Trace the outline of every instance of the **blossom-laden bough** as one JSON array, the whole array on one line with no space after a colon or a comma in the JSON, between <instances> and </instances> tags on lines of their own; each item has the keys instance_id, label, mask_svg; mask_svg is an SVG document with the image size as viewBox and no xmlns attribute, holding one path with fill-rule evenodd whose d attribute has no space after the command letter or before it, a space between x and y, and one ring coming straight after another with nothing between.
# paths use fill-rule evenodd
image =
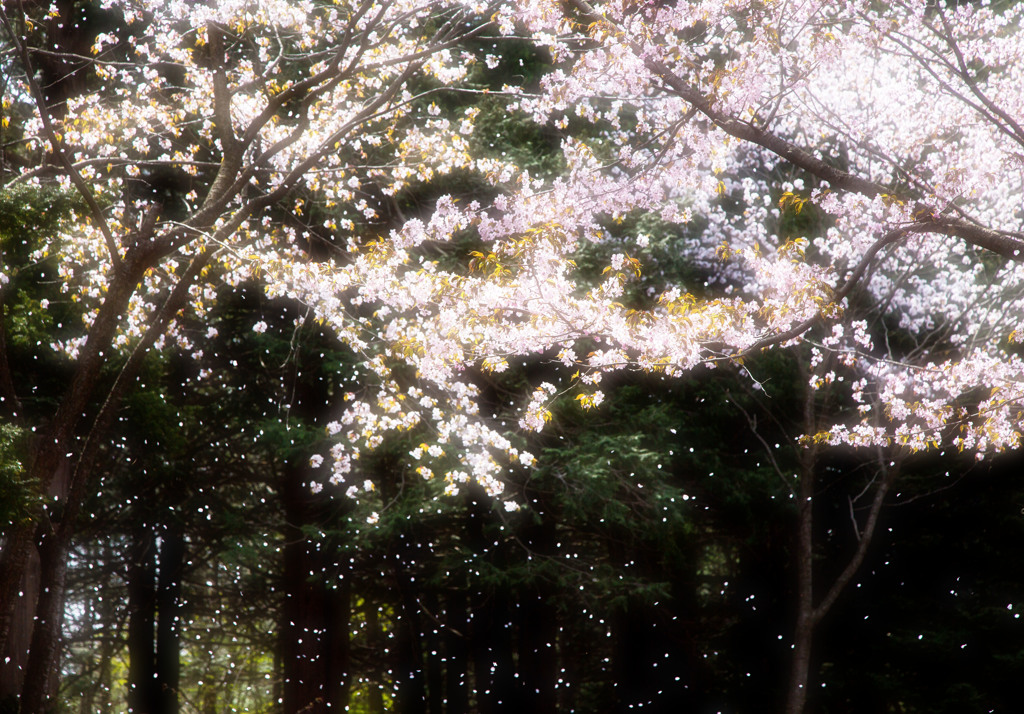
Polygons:
<instances>
[{"instance_id":1,"label":"blossom-laden bough","mask_svg":"<svg viewBox=\"0 0 1024 714\"><path fill-rule=\"evenodd\" d=\"M97 36L86 54L65 53L68 64L93 78L95 91L54 98L37 78L42 26L71 18L17 16L8 5L0 19L22 71L12 96L29 118L20 128L27 152L38 161L4 181L57 181L82 195L82 210L35 257L55 261L68 299L82 307L84 332L55 346L74 362L75 380L41 436L31 473L46 489L64 464L72 464L71 493L86 487L97 449L148 349L167 343L202 350L179 324L184 313L202 320L221 286L262 279L271 295L300 300L366 362L374 383L352 397L329 430L336 446L314 462L354 495L362 489L354 461L395 431L422 430L430 437L408 455L423 477L444 479L449 494L472 480L497 496L506 469L535 461L482 405L474 370L501 372L516 358L541 356L562 365L569 385L535 384L514 421L525 430L543 429L552 396L569 389L585 409L600 405L603 374L636 368L676 377L695 369L737 364L765 349L800 346L810 354L809 387L846 384L855 407L844 422L813 426L805 442L923 448L946 444L985 453L1019 446L1024 370L1017 347L1024 336L1023 234L1024 154L1021 5L734 0L679 2L509 0L505 2L249 0L205 3L107 1L117 29ZM541 177L500 158L471 153L476 107L447 102L454 91L504 100L507 110L562 132L562 173ZM704 284L662 284L647 304L630 301L631 285L648 269L646 236L613 231L616 222L636 214L655 216L676 238L673 247L707 276ZM465 81L474 65L495 66L497 58L468 41L527 41L551 60L538 82L488 91ZM468 202L441 197L428 214L384 225L382 200L455 170L490 183L490 192ZM120 353L125 365L99 413L83 429L82 412L100 388L100 369ZM606 270L596 280L583 276L574 260L588 242L612 247ZM469 234L478 245L464 261L441 262L436 254ZM31 527L6 544L14 574L23 566ZM7 578L0 599L0 639L7 635L15 580ZM795 231L794 215L811 213L821 230ZM171 176L180 190L156 190L159 176ZM903 336L898 346L885 339L893 327Z\"/></svg>"},{"instance_id":2,"label":"blossom-laden bough","mask_svg":"<svg viewBox=\"0 0 1024 714\"><path fill-rule=\"evenodd\" d=\"M342 480L361 450L379 442L381 433L427 422L459 465L447 468L450 485L471 479L498 493L502 463L523 459L481 409L467 369L502 370L512 358L535 355L562 361L585 408L599 403L602 373L635 368L678 376L694 368L736 363L765 349L805 344L813 350L811 387L845 384L856 408L847 419L807 434L808 441L861 446L902 445L914 450L951 445L983 454L1019 446L1024 374L1017 350L1022 333L1022 162L1024 147L1019 86L1020 8L1003 6L794 2L598 3L507 3L492 17L501 34L529 37L550 55L552 68L535 88L507 87L511 107L550 127L590 125L590 132L563 136L564 174L544 181L522 171L476 166L500 193L491 204L439 201L429 221L414 220L353 247L351 259L330 266L278 262L268 272L276 292L297 295L360 349L369 349L382 385L379 394L356 399L338 424L333 480ZM645 236L621 236L608 229L617 219L638 211L680 226L679 250L708 273L710 286L664 285L653 306L631 307L622 294L644 265ZM487 246L465 269L443 269L420 248L447 242L468 230ZM573 258L588 240L618 247L598 285L582 285ZM521 404L520 427L541 429L555 388L542 384ZM821 231L794 235L785 222L800 211L816 212ZM391 377L391 364L412 365L419 381L413 395ZM415 452L423 474L439 470L427 451ZM884 338L892 327L910 336L897 349ZM352 315L351 304L373 304L375 315ZM684 230L697 218L701 230Z\"/></svg>"},{"instance_id":3,"label":"blossom-laden bough","mask_svg":"<svg viewBox=\"0 0 1024 714\"><path fill-rule=\"evenodd\" d=\"M42 493L52 492L68 506L55 515L41 508L5 538L0 596L0 644L6 643L38 520L53 534L55 563L66 554L83 494L94 487L95 464L126 393L134 384L149 350L175 344L186 351L202 351L201 339L182 327L188 320L202 320L222 288L261 275L267 258L293 264L310 261L309 244L339 240L378 215L380 192L468 165L464 138L472 129L472 111L456 123L437 116L429 106L445 87L460 83L476 58L462 48L468 40L488 29L495 6L479 3L405 1L148 3L128 1L88 9L109 27L82 45L81 17L24 3L0 8L4 55L4 149L18 153L18 163L4 165L4 184L55 184L80 195L79 209L30 259L51 264L62 285L63 299L82 315L81 329L51 347L67 357L74 375L55 412L42 424L24 424L37 433L28 475ZM55 595L35 610L39 642L33 642L21 705L24 711L41 711L59 634L61 582L43 583ZM24 419L5 358L1 361L5 418ZM310 222L313 196L330 216L314 227ZM120 370L112 387L102 377L108 366ZM16 277L17 266L4 266L4 284ZM60 567L44 577L63 578Z\"/></svg>"}]
</instances>

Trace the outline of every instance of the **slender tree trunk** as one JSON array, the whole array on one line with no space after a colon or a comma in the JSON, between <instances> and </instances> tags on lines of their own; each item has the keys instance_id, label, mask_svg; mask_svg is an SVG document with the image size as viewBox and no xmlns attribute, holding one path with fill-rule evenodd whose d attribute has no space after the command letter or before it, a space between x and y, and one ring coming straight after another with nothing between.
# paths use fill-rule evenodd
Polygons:
<instances>
[{"instance_id":1,"label":"slender tree trunk","mask_svg":"<svg viewBox=\"0 0 1024 714\"><path fill-rule=\"evenodd\" d=\"M452 591L445 599L445 621L447 626L444 632L444 651L446 655L445 688L446 714L466 714L469 706L469 689L466 633L468 632L468 621L465 591Z\"/></svg>"},{"instance_id":2,"label":"slender tree trunk","mask_svg":"<svg viewBox=\"0 0 1024 714\"><path fill-rule=\"evenodd\" d=\"M323 672L329 710L333 712L345 711L349 706L351 661L350 636L352 624L352 602L350 580L347 570L328 577L339 577L341 582L336 584L324 582L320 585L328 591L326 599L328 610L325 614L329 624L324 640L326 653Z\"/></svg>"},{"instance_id":3,"label":"slender tree trunk","mask_svg":"<svg viewBox=\"0 0 1024 714\"><path fill-rule=\"evenodd\" d=\"M511 633L511 625L513 621L512 602L506 593L493 593L492 598L494 605L490 608L488 625L490 632L485 641L490 665L494 669L491 678L491 695L495 714L516 714L528 710L521 700L522 688L516 676L515 651Z\"/></svg>"},{"instance_id":4,"label":"slender tree trunk","mask_svg":"<svg viewBox=\"0 0 1024 714\"><path fill-rule=\"evenodd\" d=\"M400 564L396 564L393 568L399 596L399 610L401 617L396 623L396 648L399 659L397 670L397 691L395 699L395 711L404 714L426 714L428 707L426 680L424 669L424 641L420 623L419 607L412 586ZM400 557L407 557L403 551Z\"/></svg>"},{"instance_id":5,"label":"slender tree trunk","mask_svg":"<svg viewBox=\"0 0 1024 714\"><path fill-rule=\"evenodd\" d=\"M431 714L444 714L444 684L445 669L442 659L444 650L442 635L437 622L431 622L424 618L425 628L424 634L425 674L428 702L428 709ZM437 618L439 613L438 600L435 592L430 591L422 595L421 602L432 618Z\"/></svg>"},{"instance_id":6,"label":"slender tree trunk","mask_svg":"<svg viewBox=\"0 0 1024 714\"><path fill-rule=\"evenodd\" d=\"M492 593L472 589L467 608L472 614L465 632L467 636L467 658L472 668L471 688L473 709L481 714L493 714L497 712L495 691L496 675L496 664L493 649L496 642L492 637L494 630L502 633L503 629L494 627L495 611L495 598ZM484 532L484 526L489 514L484 495L476 487L471 487L467 493L464 523L464 536L466 544L475 552L484 552L488 544ZM466 587L471 587L474 582L471 578Z\"/></svg>"},{"instance_id":7,"label":"slender tree trunk","mask_svg":"<svg viewBox=\"0 0 1024 714\"><path fill-rule=\"evenodd\" d=\"M490 621L493 616L491 603L482 595L478 595L472 609L473 616L469 631L469 649L471 653L473 672L473 692L476 710L483 714L494 714L495 710L493 692L494 684L493 655L491 651L492 643L490 639Z\"/></svg>"},{"instance_id":8,"label":"slender tree trunk","mask_svg":"<svg viewBox=\"0 0 1024 714\"><path fill-rule=\"evenodd\" d=\"M96 694L100 686L100 674L101 666L104 656L105 642L101 640L99 656L94 659L92 663L84 668L84 675L90 683L84 687L78 701L78 714L91 714L96 711L95 704ZM106 622L97 617L99 608L95 599L87 596L84 603L82 616L79 622L82 632L95 633L105 626ZM88 553L85 557L93 561L98 561L93 553ZM66 711L71 711L70 705Z\"/></svg>"},{"instance_id":9,"label":"slender tree trunk","mask_svg":"<svg viewBox=\"0 0 1024 714\"><path fill-rule=\"evenodd\" d=\"M557 710L557 695L558 660L557 655L558 617L551 603L553 593L550 586L542 580L519 592L518 623L518 667L523 704L534 714L555 714ZM533 503L542 521L524 527L520 536L532 552L551 557L557 553L556 536L553 519L547 516L550 507L539 498Z\"/></svg>"},{"instance_id":10,"label":"slender tree trunk","mask_svg":"<svg viewBox=\"0 0 1024 714\"><path fill-rule=\"evenodd\" d=\"M527 706L532 714L557 714L557 697L558 661L557 654L558 616L545 593L524 593L519 610L519 670Z\"/></svg>"},{"instance_id":11,"label":"slender tree trunk","mask_svg":"<svg viewBox=\"0 0 1024 714\"><path fill-rule=\"evenodd\" d=\"M651 692L651 649L650 644L651 634L648 614L639 603L633 602L627 604L610 618L612 633L611 644L613 648L611 656L612 671L614 679L614 711L620 713L638 711L638 707Z\"/></svg>"},{"instance_id":12,"label":"slender tree trunk","mask_svg":"<svg viewBox=\"0 0 1024 714\"><path fill-rule=\"evenodd\" d=\"M110 647L104 650L104 658L101 664L99 683L102 692L101 699L101 703L97 710L101 714L109 714L114 711L113 704L113 700L114 682L112 668L112 662L115 650L111 643Z\"/></svg>"},{"instance_id":13,"label":"slender tree trunk","mask_svg":"<svg viewBox=\"0 0 1024 714\"><path fill-rule=\"evenodd\" d=\"M121 648L121 639L120 635L123 629L123 623L119 618L117 612L118 606L112 597L104 597L101 603L96 603L100 610L100 619L108 624L108 630L104 633L100 653L99 673L97 684L100 693L99 704L93 711L103 714L109 714L114 711L113 704L114 666L113 660L114 654Z\"/></svg>"},{"instance_id":14,"label":"slender tree trunk","mask_svg":"<svg viewBox=\"0 0 1024 714\"><path fill-rule=\"evenodd\" d=\"M819 447L811 443L800 452L800 467L798 493L798 520L795 558L797 589L797 609L790 677L786 693L785 714L805 714L809 689L813 673L813 640L817 626L829 611L853 578L862 564L877 528L879 517L888 492L899 472L902 454L888 454L881 446L877 451L877 481L867 517L860 527L854 519L853 525L858 543L857 548L843 569L816 603L814 576L814 525L813 510ZM804 402L804 434L817 433L815 391L808 388ZM810 382L805 370L801 370L805 385Z\"/></svg>"},{"instance_id":15,"label":"slender tree trunk","mask_svg":"<svg viewBox=\"0 0 1024 714\"><path fill-rule=\"evenodd\" d=\"M289 535L284 551L284 587L283 620L280 634L283 663L283 700L284 714L319 714L325 711L324 682L320 674L322 653L321 632L327 625L322 619L325 612L321 587L313 579L323 576L315 567L311 544L306 539L299 528L295 527Z\"/></svg>"},{"instance_id":16,"label":"slender tree trunk","mask_svg":"<svg viewBox=\"0 0 1024 714\"><path fill-rule=\"evenodd\" d=\"M179 707L178 693L180 676L180 635L178 622L181 584L185 553L185 541L181 533L173 529L168 529L162 533L159 555L159 572L156 599L156 605L158 618L156 634L156 686L159 699L158 714L177 714Z\"/></svg>"},{"instance_id":17,"label":"slender tree trunk","mask_svg":"<svg viewBox=\"0 0 1024 714\"><path fill-rule=\"evenodd\" d=\"M114 278L79 356L74 377L52 419L38 441L28 473L29 481L38 485L40 493L50 493L54 479L70 473L71 460L67 454L71 451L75 432L82 420L88 402L95 394L106 359L104 355L110 344L143 270L134 266ZM33 515L33 524L24 524L15 529L4 545L3 573L0 577L0 652L9 651L8 640L17 603L20 597L19 586L25 579L36 524L45 521L41 506ZM65 509L75 510L76 504L72 496L65 503Z\"/></svg>"},{"instance_id":18,"label":"slender tree trunk","mask_svg":"<svg viewBox=\"0 0 1024 714\"><path fill-rule=\"evenodd\" d=\"M54 500L39 516L36 547L39 557L39 587L32 626L32 633L25 670L25 677L20 699L20 713L34 714L43 712L47 706L47 699L55 692L58 654L63 616L64 592L67 570L67 559L72 531L71 524L79 512L70 501L72 494L71 471L66 461L50 481L48 493Z\"/></svg>"},{"instance_id":19,"label":"slender tree trunk","mask_svg":"<svg viewBox=\"0 0 1024 714\"><path fill-rule=\"evenodd\" d=\"M798 610L794 632L792 665L785 710L786 714L803 714L806 708L807 695L812 672L813 637L818 624L824 618L860 568L877 528L879 516L887 494L899 472L898 460L889 461L889 457L880 449L878 459L879 468L878 481L867 517L856 535L859 542L856 550L840 574L835 578L820 602L814 603L813 562L814 549L813 534L813 468L816 455L809 449L801 478L800 496L801 500L796 560L797 564Z\"/></svg>"},{"instance_id":20,"label":"slender tree trunk","mask_svg":"<svg viewBox=\"0 0 1024 714\"><path fill-rule=\"evenodd\" d=\"M516 656L527 657L525 652L516 653L512 630L517 618L513 611L511 595L503 588L490 588L473 592L468 609L472 614L471 621L467 628L467 644L473 672L472 687L476 710L482 714L510 714L530 711L524 703L521 682L517 677ZM484 533L488 523L494 518L489 499L478 486L468 489L464 524L465 542L476 553L487 553L491 539Z\"/></svg>"},{"instance_id":21,"label":"slender tree trunk","mask_svg":"<svg viewBox=\"0 0 1024 714\"><path fill-rule=\"evenodd\" d=\"M786 695L785 714L803 714L806 704L811 667L812 645L816 617L814 599L813 559L814 555L813 516L813 503L816 481L817 457L818 445L810 444L799 452L799 476L796 495L798 515L795 554L797 601L796 624L794 629L793 652L790 677ZM802 430L807 434L814 434L816 430L816 391L809 386L809 375L802 364L801 377L805 387Z\"/></svg>"},{"instance_id":22,"label":"slender tree trunk","mask_svg":"<svg viewBox=\"0 0 1024 714\"><path fill-rule=\"evenodd\" d=\"M32 522L18 525L9 522L0 533L0 629L0 709L6 710L9 705L13 707L22 687L26 655L31 639L31 612L37 593L37 586L32 577L33 568L29 565L35 528ZM6 332L6 301L9 290L0 287L0 395L2 402L0 413L5 420L14 421L21 409L9 365ZM0 149L0 175L2 175L4 150ZM4 258L0 253L0 266ZM0 83L1 92L5 83Z\"/></svg>"},{"instance_id":23,"label":"slender tree trunk","mask_svg":"<svg viewBox=\"0 0 1024 714\"><path fill-rule=\"evenodd\" d=\"M323 508L325 496L312 494L305 485L305 467L291 467L285 475L281 487L286 519L283 577L284 600L279 638L282 657L282 697L285 714L317 714L344 710L348 706L350 657L351 596L347 567L340 565L329 541L314 543L306 537L302 526L326 528L330 510Z\"/></svg>"},{"instance_id":24,"label":"slender tree trunk","mask_svg":"<svg viewBox=\"0 0 1024 714\"><path fill-rule=\"evenodd\" d=\"M794 635L793 656L790 680L787 693L786 714L803 714L806 704L808 682L809 684L812 640L815 628L809 616L802 612L799 613Z\"/></svg>"},{"instance_id":25,"label":"slender tree trunk","mask_svg":"<svg viewBox=\"0 0 1024 714\"><path fill-rule=\"evenodd\" d=\"M802 714L805 708L810 673L812 640L814 632L816 616L814 604L813 561L813 502L816 461L816 446L810 446L801 453L798 492L798 517L796 551L797 613L794 635L792 667L787 693L785 714ZM813 406L808 406L808 413L804 415L808 424L812 426ZM808 401L813 401L813 393L808 396Z\"/></svg>"},{"instance_id":26,"label":"slender tree trunk","mask_svg":"<svg viewBox=\"0 0 1024 714\"><path fill-rule=\"evenodd\" d=\"M39 592L40 568L39 556L35 543L35 523L20 524L9 534L0 567L0 601L9 603L9 608L0 613L0 706L15 710L23 687L31 642L35 608Z\"/></svg>"},{"instance_id":27,"label":"slender tree trunk","mask_svg":"<svg viewBox=\"0 0 1024 714\"><path fill-rule=\"evenodd\" d=\"M277 646L273 648L273 665L274 677L272 687L272 702L282 703L284 695L284 680L285 676L284 657L282 649L284 625L283 622L279 624L279 629Z\"/></svg>"},{"instance_id":28,"label":"slender tree trunk","mask_svg":"<svg viewBox=\"0 0 1024 714\"><path fill-rule=\"evenodd\" d=\"M129 608L128 641L129 666L128 679L128 710L134 714L156 714L160 699L155 677L156 558L156 545L152 530L143 526L135 535L128 566L128 604Z\"/></svg>"},{"instance_id":29,"label":"slender tree trunk","mask_svg":"<svg viewBox=\"0 0 1024 714\"><path fill-rule=\"evenodd\" d=\"M56 670L53 664L57 659L63 616L64 591L67 569L68 542L66 532L62 529L56 529L44 534L40 542L41 585L37 603L35 620L25 677L20 703L20 714L41 714L47 709L49 697L54 693Z\"/></svg>"},{"instance_id":30,"label":"slender tree trunk","mask_svg":"<svg viewBox=\"0 0 1024 714\"><path fill-rule=\"evenodd\" d=\"M375 603L365 600L363 614L367 624L369 645L372 653L382 654L385 648L385 635L381 628L379 616L379 606ZM383 661L379 656L374 658L372 676L368 693L367 714L384 714L383 684Z\"/></svg>"}]
</instances>

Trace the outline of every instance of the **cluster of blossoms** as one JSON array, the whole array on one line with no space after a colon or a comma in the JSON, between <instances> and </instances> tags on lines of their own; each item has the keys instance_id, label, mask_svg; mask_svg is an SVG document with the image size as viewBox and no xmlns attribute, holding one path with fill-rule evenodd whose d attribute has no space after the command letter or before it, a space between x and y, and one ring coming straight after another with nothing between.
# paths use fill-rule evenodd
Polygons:
<instances>
[{"instance_id":1,"label":"cluster of blossoms","mask_svg":"<svg viewBox=\"0 0 1024 714\"><path fill-rule=\"evenodd\" d=\"M60 130L73 164L106 208L102 215L78 215L53 245L67 293L83 304L88 325L102 308L117 261L129 260L152 210L160 209L146 239L165 246L129 299L116 346L129 347L144 331L164 296L189 279L189 311L202 319L219 286L259 277L272 295L301 301L363 360L371 379L328 428L336 445L313 463L355 494L366 491L356 461L391 433L423 429L432 438L409 455L418 474L444 480L448 494L471 480L497 495L508 465L531 465L534 457L512 445L508 428L482 406L476 371L504 371L513 358L547 358L573 374L565 387L537 384L511 422L526 430L543 429L552 398L575 389L584 408L601 404L600 375L627 368L677 375L770 347L804 345L813 352L812 388L844 384L857 406L849 420L815 436L833 444L901 443L916 449L946 441L980 451L1015 447L1021 435L1022 366L1016 351L1024 320L1023 213L1024 156L1021 6L845 2L768 3L740 0L659 3L514 0L489 4L428 0L370 3L239 0L200 7L178 2L140 11L134 3L111 2L144 31L97 39L95 67L108 91L71 101ZM541 179L505 160L470 154L479 109L442 110L438 96L463 80L476 62L493 68L499 59L458 50L459 39L479 32L531 37L553 62L535 89L505 87L507 110L556 129L583 122L591 129L561 140L562 174ZM637 213L657 217L690 263L708 275L704 286L663 283L647 306L627 307L626 293L644 271L650 236L615 237L608 226ZM361 227L381 218L370 187L385 197L454 170L474 173L492 185L495 198L463 203L442 196L429 214L370 231ZM132 191L155 165L208 178L208 193L187 192L170 207ZM573 259L586 244L615 244L600 280L584 279ZM436 259L437 251L472 233L482 246L455 268ZM297 246L315 228L346 248L318 261ZM893 326L911 336L914 348L891 349L878 335ZM794 233L792 218L805 210L819 217L814 234ZM286 208L293 222L267 212L270 205ZM171 337L195 350L179 329L171 326ZM72 357L82 344L61 345Z\"/></svg>"},{"instance_id":2,"label":"cluster of blossoms","mask_svg":"<svg viewBox=\"0 0 1024 714\"><path fill-rule=\"evenodd\" d=\"M880 6L862 2L761 4L739 1L637 6L630 3L572 3L578 15L524 9L524 21L565 40L575 32L599 47L545 78L545 92L521 103L537 120L558 123L570 115L612 125L604 139L620 148L603 170L625 192L638 187L633 205L673 220L667 205L697 210L708 226L688 244L691 259L737 297L731 328L715 334L674 333L676 346L687 345L694 359L672 364L686 368L707 359L709 347L726 355L762 345L812 342L820 368L811 379L812 388L846 385L858 407L852 421L834 426L817 437L834 444L899 443L917 450L945 442L981 453L1020 445L1022 376L1016 346L1024 310L1022 166L1024 99L1019 91L1022 8L916 2ZM656 334L668 315L655 309L633 330L632 363L650 369L659 366L638 338ZM782 213L797 214L807 205L828 221L819 235L783 236ZM914 347L896 349L870 336L894 328L911 335ZM870 328L848 299L853 290L870 309ZM683 295L689 310L717 304ZM826 322L826 338L814 338L816 319ZM785 159L802 172L788 181ZM654 172L660 185L652 189L643 182ZM732 200L717 203L710 188Z\"/></svg>"}]
</instances>

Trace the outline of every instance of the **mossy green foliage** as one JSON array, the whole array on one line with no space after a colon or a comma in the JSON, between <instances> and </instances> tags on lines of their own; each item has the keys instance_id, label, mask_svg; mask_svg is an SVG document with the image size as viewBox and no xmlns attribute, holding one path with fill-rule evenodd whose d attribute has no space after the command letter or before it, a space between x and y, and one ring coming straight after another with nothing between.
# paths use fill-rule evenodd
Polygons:
<instances>
[{"instance_id":1,"label":"mossy green foliage","mask_svg":"<svg viewBox=\"0 0 1024 714\"><path fill-rule=\"evenodd\" d=\"M81 334L83 330L79 309L63 297L51 249L60 225L80 203L75 198L55 188L14 185L0 189L0 249L2 253L2 270L8 281L3 287L3 305L7 345L7 360L24 407L21 417L24 421L35 421L55 406L57 397L68 377L67 366L54 347L57 341Z\"/></svg>"},{"instance_id":2,"label":"mossy green foliage","mask_svg":"<svg viewBox=\"0 0 1024 714\"><path fill-rule=\"evenodd\" d=\"M25 472L25 460L27 456L27 441L25 432L16 426L0 423L0 531L6 531L30 517L31 507L39 496L26 479Z\"/></svg>"}]
</instances>

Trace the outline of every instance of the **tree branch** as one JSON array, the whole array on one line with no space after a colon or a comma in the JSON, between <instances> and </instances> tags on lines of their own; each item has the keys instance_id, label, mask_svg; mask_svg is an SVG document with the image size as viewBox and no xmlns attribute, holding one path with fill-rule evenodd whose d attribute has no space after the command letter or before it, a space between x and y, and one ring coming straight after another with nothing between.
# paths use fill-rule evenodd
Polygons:
<instances>
[{"instance_id":1,"label":"tree branch","mask_svg":"<svg viewBox=\"0 0 1024 714\"><path fill-rule=\"evenodd\" d=\"M891 468L886 464L884 452L879 449L879 467L883 474L875 493L867 519L860 533L857 549L844 569L835 580L821 601L813 610L812 619L816 622L821 620L827 613L861 566L875 534L879 515L886 496L899 471L899 463L895 463Z\"/></svg>"},{"instance_id":2,"label":"tree branch","mask_svg":"<svg viewBox=\"0 0 1024 714\"><path fill-rule=\"evenodd\" d=\"M103 236L113 266L117 271L122 265L116 242L104 215L91 189L67 155L62 139L55 129L45 98L39 85L34 76L34 70L27 46L13 26L2 3L0 3L0 21L10 36L17 50L30 91L39 113L43 128L54 155L58 160L74 186L85 201L92 217Z\"/></svg>"},{"instance_id":3,"label":"tree branch","mask_svg":"<svg viewBox=\"0 0 1024 714\"><path fill-rule=\"evenodd\" d=\"M716 108L714 100L688 84L661 61L644 55L643 47L636 40L626 40L627 44L638 57L642 57L645 67L677 95L696 108L717 126L731 136L759 145L829 184L831 188L854 192L871 198L890 193L890 188L873 181L830 165L799 146L767 129L733 117ZM991 229L966 219L943 215L940 208L926 206L922 213L931 217L920 223L929 225L929 231L955 237L1014 261L1024 262L1024 234ZM592 22L603 22L621 32L613 22L599 13L585 0L567 0Z\"/></svg>"}]
</instances>

